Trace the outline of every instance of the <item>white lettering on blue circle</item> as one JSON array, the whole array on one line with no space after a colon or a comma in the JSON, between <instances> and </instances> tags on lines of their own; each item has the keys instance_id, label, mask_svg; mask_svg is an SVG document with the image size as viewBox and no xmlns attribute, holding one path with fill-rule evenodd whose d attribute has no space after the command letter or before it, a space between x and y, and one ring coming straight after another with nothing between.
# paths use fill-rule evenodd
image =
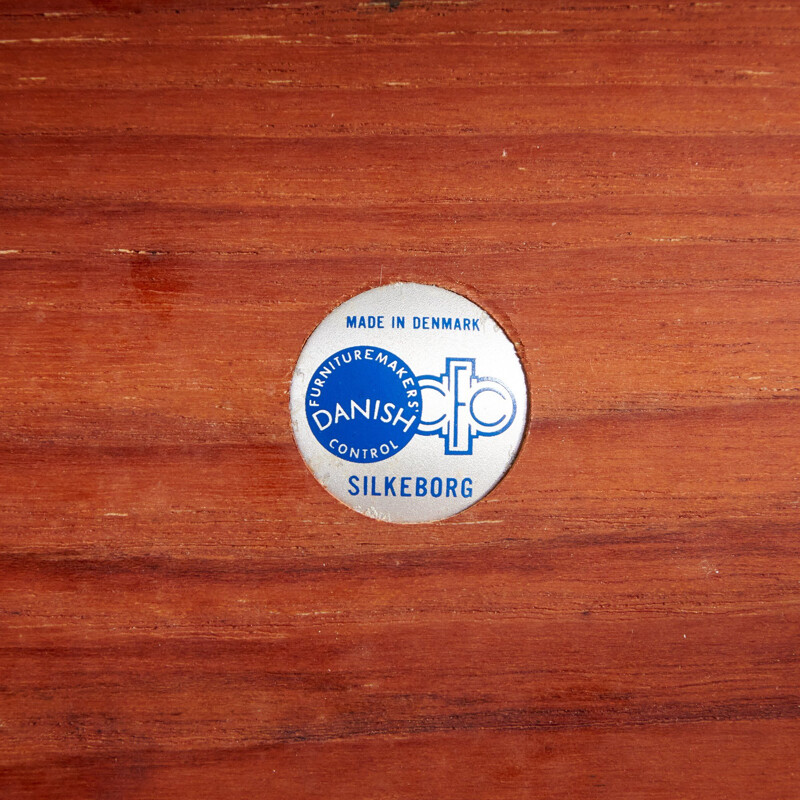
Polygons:
<instances>
[{"instance_id":1,"label":"white lettering on blue circle","mask_svg":"<svg viewBox=\"0 0 800 800\"><path fill-rule=\"evenodd\" d=\"M306 413L309 426L318 442L343 460L361 463L375 463L396 454L409 443L420 427L421 395L417 379L406 363L388 350L376 347L350 347L332 354L315 370L306 392Z\"/></svg>"}]
</instances>

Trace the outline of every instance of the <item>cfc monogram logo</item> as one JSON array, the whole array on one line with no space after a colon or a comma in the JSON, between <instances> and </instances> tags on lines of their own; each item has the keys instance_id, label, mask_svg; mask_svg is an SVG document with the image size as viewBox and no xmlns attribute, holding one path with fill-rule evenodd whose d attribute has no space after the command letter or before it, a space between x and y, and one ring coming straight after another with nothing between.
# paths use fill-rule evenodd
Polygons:
<instances>
[{"instance_id":1,"label":"cfc monogram logo","mask_svg":"<svg viewBox=\"0 0 800 800\"><path fill-rule=\"evenodd\" d=\"M438 376L419 376L418 382L423 398L423 415L416 433L424 435L437 435L444 439L445 455L472 455L474 438L499 435L508 429L516 416L516 403L509 389L500 381L492 378L476 376L475 359L447 357L445 372Z\"/></svg>"}]
</instances>

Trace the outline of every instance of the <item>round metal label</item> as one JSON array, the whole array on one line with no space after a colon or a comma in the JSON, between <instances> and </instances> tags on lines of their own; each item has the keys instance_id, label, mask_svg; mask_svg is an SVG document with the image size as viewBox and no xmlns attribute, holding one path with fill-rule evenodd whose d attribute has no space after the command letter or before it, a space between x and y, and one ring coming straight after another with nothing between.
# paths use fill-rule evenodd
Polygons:
<instances>
[{"instance_id":1,"label":"round metal label","mask_svg":"<svg viewBox=\"0 0 800 800\"><path fill-rule=\"evenodd\" d=\"M358 512L377 519L401 523L429 522L452 516L483 498L507 472L521 444L527 417L527 395L524 373L514 346L496 322L482 308L459 294L431 285L398 282L361 293L334 309L311 334L299 357L291 385L290 401L293 430L299 448L312 473L331 494Z\"/></svg>"}]
</instances>

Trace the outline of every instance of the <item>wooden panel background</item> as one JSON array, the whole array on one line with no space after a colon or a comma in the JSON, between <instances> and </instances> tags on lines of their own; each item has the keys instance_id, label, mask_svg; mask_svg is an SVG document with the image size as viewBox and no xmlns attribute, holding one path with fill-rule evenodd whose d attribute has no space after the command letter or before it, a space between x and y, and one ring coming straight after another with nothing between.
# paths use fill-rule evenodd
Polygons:
<instances>
[{"instance_id":1,"label":"wooden panel background","mask_svg":"<svg viewBox=\"0 0 800 800\"><path fill-rule=\"evenodd\" d=\"M798 542L800 244L800 4L784 1L637 4L506 0L161 4L146 0L15 0L0 8L0 786L3 799L475 798L800 798L800 546ZM530 380L531 423L518 463L489 499L438 525L393 526L360 517L329 497L308 473L290 436L287 385L303 340L332 306L363 289L393 280L432 282L464 292L501 318L518 345Z\"/></svg>"}]
</instances>

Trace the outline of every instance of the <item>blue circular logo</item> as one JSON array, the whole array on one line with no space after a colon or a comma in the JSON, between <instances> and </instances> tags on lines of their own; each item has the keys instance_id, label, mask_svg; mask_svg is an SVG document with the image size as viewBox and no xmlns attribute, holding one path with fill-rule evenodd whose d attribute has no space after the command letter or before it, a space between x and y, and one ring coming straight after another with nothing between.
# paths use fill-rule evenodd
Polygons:
<instances>
[{"instance_id":1,"label":"blue circular logo","mask_svg":"<svg viewBox=\"0 0 800 800\"><path fill-rule=\"evenodd\" d=\"M308 385L305 402L308 423L317 441L326 449L346 461L361 463L373 463L390 457L404 448L417 432L421 415L421 396L417 378L405 362L389 351L378 347L357 346L340 350L329 357L317 368Z\"/></svg>"}]
</instances>

